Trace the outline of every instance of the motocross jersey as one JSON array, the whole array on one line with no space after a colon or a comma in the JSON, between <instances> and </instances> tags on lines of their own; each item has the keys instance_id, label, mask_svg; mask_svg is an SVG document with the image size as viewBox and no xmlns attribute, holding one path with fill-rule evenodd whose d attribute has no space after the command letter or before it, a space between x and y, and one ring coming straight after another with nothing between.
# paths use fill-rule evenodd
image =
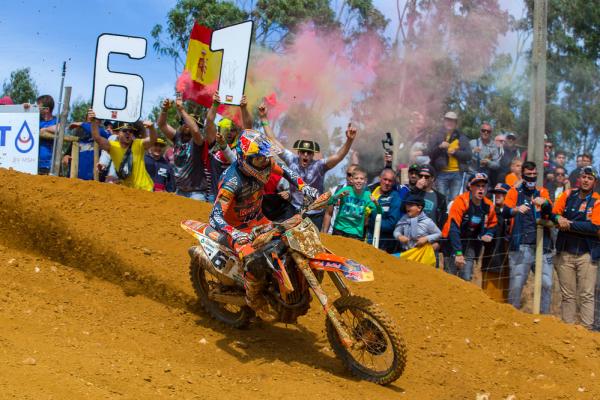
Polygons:
<instances>
[{"instance_id":1,"label":"motocross jersey","mask_svg":"<svg viewBox=\"0 0 600 400\"><path fill-rule=\"evenodd\" d=\"M253 227L270 222L262 213L262 200L264 192L264 183L243 173L238 166L238 161L235 161L223 174L219 184L219 188L213 209L211 213L209 222L212 227L227 236L228 242L232 245L232 235L235 230L249 232ZM305 185L301 177L282 163L272 160L271 172L282 176L301 190Z\"/></svg>"}]
</instances>

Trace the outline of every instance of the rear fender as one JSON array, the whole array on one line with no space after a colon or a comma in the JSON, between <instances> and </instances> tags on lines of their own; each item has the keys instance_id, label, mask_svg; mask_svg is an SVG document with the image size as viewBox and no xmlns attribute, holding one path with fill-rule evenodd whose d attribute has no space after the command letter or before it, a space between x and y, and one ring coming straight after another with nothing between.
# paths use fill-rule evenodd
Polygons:
<instances>
[{"instance_id":1,"label":"rear fender","mask_svg":"<svg viewBox=\"0 0 600 400\"><path fill-rule=\"evenodd\" d=\"M366 282L374 280L373 272L367 267L353 260L333 254L327 253L319 253L309 260L309 265L312 269L325 271L338 272L344 275L348 280L356 282Z\"/></svg>"}]
</instances>

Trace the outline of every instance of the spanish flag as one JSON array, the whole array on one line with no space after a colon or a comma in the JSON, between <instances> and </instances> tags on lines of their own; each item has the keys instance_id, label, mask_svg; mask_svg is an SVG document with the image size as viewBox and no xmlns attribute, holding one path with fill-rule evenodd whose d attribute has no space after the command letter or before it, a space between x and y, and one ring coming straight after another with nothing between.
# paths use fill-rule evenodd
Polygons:
<instances>
[{"instance_id":1,"label":"spanish flag","mask_svg":"<svg viewBox=\"0 0 600 400\"><path fill-rule=\"evenodd\" d=\"M212 30L195 22L190 37L184 74L179 78L190 82L182 82L185 89L181 90L183 99L193 101L208 108L212 103L212 94L217 87L218 83L222 59L222 52L214 52L210 51L210 46Z\"/></svg>"}]
</instances>

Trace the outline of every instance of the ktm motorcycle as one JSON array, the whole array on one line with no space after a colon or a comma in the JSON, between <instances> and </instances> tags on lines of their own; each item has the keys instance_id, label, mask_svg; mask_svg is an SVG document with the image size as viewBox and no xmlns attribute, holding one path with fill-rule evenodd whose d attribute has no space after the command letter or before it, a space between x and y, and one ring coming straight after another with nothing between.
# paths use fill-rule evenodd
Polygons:
<instances>
[{"instance_id":1,"label":"ktm motorcycle","mask_svg":"<svg viewBox=\"0 0 600 400\"><path fill-rule=\"evenodd\" d=\"M246 327L254 317L254 312L246 305L244 283L244 264L253 266L253 275L258 268L263 271L267 284L263 294L278 315L277 322L292 324L309 310L313 293L325 312L327 337L335 354L356 377L382 385L390 384L400 377L405 367L407 350L403 340L391 319L369 299L352 294L343 278L356 282L365 282L374 280L373 271L353 260L333 254L321 243L317 227L301 213L285 221L254 229L252 233L254 252L243 261L228 245L225 237L207 224L191 220L183 221L181 227L200 242L189 249L191 282L202 306L212 317L231 327L240 328ZM331 303L321 284L326 273L340 294L339 298ZM325 208L331 194L327 191L305 210Z\"/></svg>"}]
</instances>

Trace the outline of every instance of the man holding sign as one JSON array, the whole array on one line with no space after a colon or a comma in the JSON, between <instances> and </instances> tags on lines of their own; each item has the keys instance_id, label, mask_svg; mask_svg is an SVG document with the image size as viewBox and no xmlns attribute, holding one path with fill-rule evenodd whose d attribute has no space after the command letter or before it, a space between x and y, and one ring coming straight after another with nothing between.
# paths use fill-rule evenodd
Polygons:
<instances>
[{"instance_id":1,"label":"man holding sign","mask_svg":"<svg viewBox=\"0 0 600 400\"><path fill-rule=\"evenodd\" d=\"M144 159L145 152L156 142L157 136L156 131L151 121L144 121L142 126L149 131L149 136L142 139L135 139L134 136L137 130L135 126L128 123L121 123L115 130L118 134L118 141L110 141L100 135L99 130L99 122L94 111L89 108L87 118L92 127L92 136L102 150L108 151L114 163L117 174L124 185L129 187L143 190L152 191L154 186L154 182L146 170Z\"/></svg>"}]
</instances>

